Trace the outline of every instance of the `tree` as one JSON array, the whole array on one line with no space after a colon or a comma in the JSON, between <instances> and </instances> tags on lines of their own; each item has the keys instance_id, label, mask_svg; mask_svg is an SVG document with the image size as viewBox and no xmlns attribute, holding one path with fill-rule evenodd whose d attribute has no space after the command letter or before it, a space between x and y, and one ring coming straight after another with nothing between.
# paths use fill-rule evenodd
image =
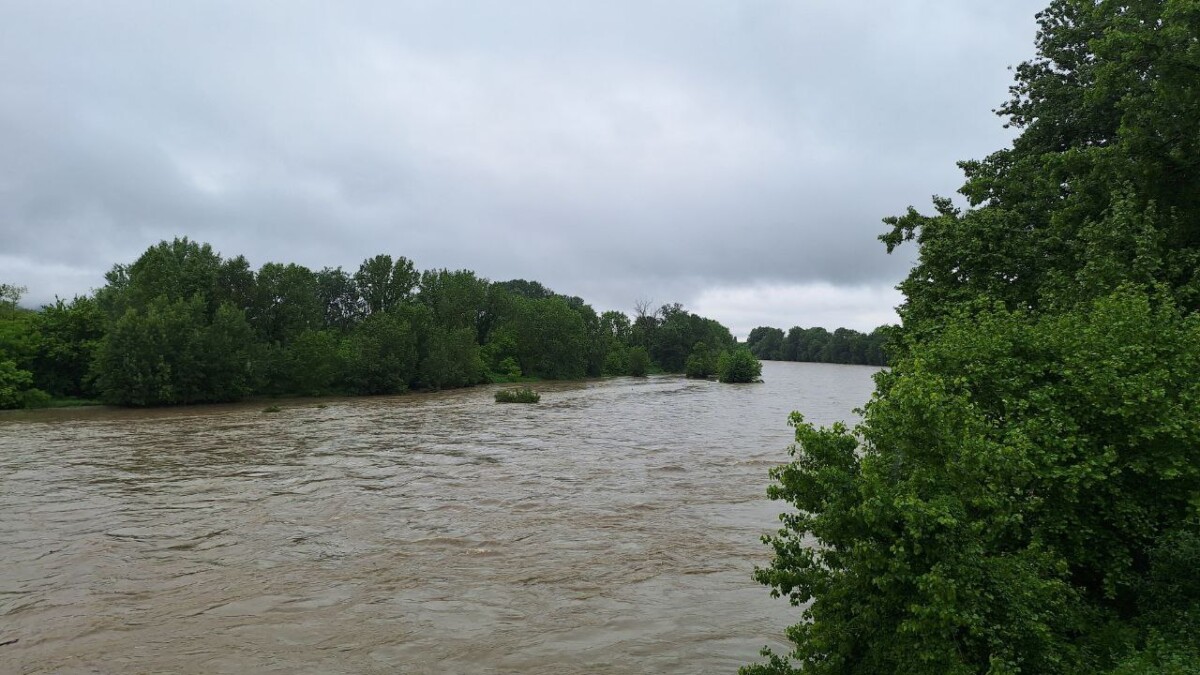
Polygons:
<instances>
[{"instance_id":1,"label":"tree","mask_svg":"<svg viewBox=\"0 0 1200 675\"><path fill-rule=\"evenodd\" d=\"M351 391L360 394L393 394L405 391L416 378L419 358L418 343L421 328L427 319L425 314L417 310L403 308L397 311L374 313L357 326L343 344L341 357L346 366L346 377Z\"/></svg>"},{"instance_id":2,"label":"tree","mask_svg":"<svg viewBox=\"0 0 1200 675\"><path fill-rule=\"evenodd\" d=\"M522 372L527 375L551 379L567 379L583 377L587 370L587 329L582 317L563 299L557 296L540 300L515 299L513 316L510 320L510 325L516 340L517 358Z\"/></svg>"},{"instance_id":3,"label":"tree","mask_svg":"<svg viewBox=\"0 0 1200 675\"><path fill-rule=\"evenodd\" d=\"M479 348L475 340L475 329L471 327L463 327L455 329L435 325L430 328L426 338L426 346L420 363L419 374L419 382L422 387L437 390L444 388L469 386L482 381L483 365Z\"/></svg>"},{"instance_id":4,"label":"tree","mask_svg":"<svg viewBox=\"0 0 1200 675\"><path fill-rule=\"evenodd\" d=\"M105 317L98 303L91 297L77 297L68 304L57 298L55 304L46 306L34 316L34 328L40 337L32 361L32 370L41 388L56 396L84 397L93 394L88 375L97 347L105 332Z\"/></svg>"},{"instance_id":5,"label":"tree","mask_svg":"<svg viewBox=\"0 0 1200 675\"><path fill-rule=\"evenodd\" d=\"M781 360L783 351L784 334L781 329L769 327L759 327L752 330L747 339L746 345L753 355L761 359L772 360Z\"/></svg>"},{"instance_id":6,"label":"tree","mask_svg":"<svg viewBox=\"0 0 1200 675\"><path fill-rule=\"evenodd\" d=\"M627 359L628 375L636 377L646 377L650 364L650 358L648 353L644 347L633 347L628 350Z\"/></svg>"},{"instance_id":7,"label":"tree","mask_svg":"<svg viewBox=\"0 0 1200 675\"><path fill-rule=\"evenodd\" d=\"M716 372L719 381L725 383L748 383L758 381L761 374L762 363L746 348L737 348L732 350L722 352L718 358Z\"/></svg>"},{"instance_id":8,"label":"tree","mask_svg":"<svg viewBox=\"0 0 1200 675\"><path fill-rule=\"evenodd\" d=\"M32 388L33 382L33 377L31 373L21 369L11 360L0 360L0 409L7 409L24 407L24 397L26 392Z\"/></svg>"},{"instance_id":9,"label":"tree","mask_svg":"<svg viewBox=\"0 0 1200 675\"><path fill-rule=\"evenodd\" d=\"M267 263L262 266L257 274L250 313L250 320L261 340L270 343L286 344L297 335L307 330L319 329L325 324L327 308L322 299L317 277L306 267L294 264Z\"/></svg>"},{"instance_id":10,"label":"tree","mask_svg":"<svg viewBox=\"0 0 1200 675\"><path fill-rule=\"evenodd\" d=\"M363 313L370 314L393 310L408 299L418 284L420 277L412 262L403 256L399 257L394 261L390 255L381 254L363 261L353 278L358 296L363 304Z\"/></svg>"},{"instance_id":11,"label":"tree","mask_svg":"<svg viewBox=\"0 0 1200 675\"><path fill-rule=\"evenodd\" d=\"M795 461L775 470L770 495L792 504L780 531L769 539L775 557L756 577L803 609L803 622L788 629L794 661L775 655L745 673L1067 673L1200 672L1194 637L1200 630L1200 594L1190 582L1200 561L1200 394L1194 373L1199 365L1200 163L1195 162L1200 101L1200 5L1193 0L1106 2L1056 0L1039 16L1038 57L1017 68L1012 100L999 111L1021 133L1009 148L964 164L969 210L936 198L932 216L908 210L882 238L890 250L910 239L920 244L918 262L901 287L903 324L890 344L895 367L877 376L877 390L858 428L815 429L796 416Z\"/></svg>"},{"instance_id":12,"label":"tree","mask_svg":"<svg viewBox=\"0 0 1200 675\"><path fill-rule=\"evenodd\" d=\"M197 296L203 299L205 311L211 314L217 307L216 291L218 280L223 277L221 257L207 244L202 244L184 237L162 242L149 248L133 263L127 266L118 265L107 275L112 288L117 294L111 298L114 304L109 307L115 317L121 316L126 308L145 309L157 298L164 297L172 301L189 299Z\"/></svg>"},{"instance_id":13,"label":"tree","mask_svg":"<svg viewBox=\"0 0 1200 675\"><path fill-rule=\"evenodd\" d=\"M241 398L250 392L250 346L253 342L253 333L241 311L229 305L221 305L211 320L206 317L205 303L198 295L189 300L169 300L164 296L153 301L143 310L129 308L98 344L93 368L99 393L105 402L116 405L143 406L231 401Z\"/></svg>"},{"instance_id":14,"label":"tree","mask_svg":"<svg viewBox=\"0 0 1200 675\"><path fill-rule=\"evenodd\" d=\"M704 379L716 376L718 371L718 361L719 355L708 347L705 342L697 342L687 360L685 367L685 374L687 378Z\"/></svg>"},{"instance_id":15,"label":"tree","mask_svg":"<svg viewBox=\"0 0 1200 675\"><path fill-rule=\"evenodd\" d=\"M338 388L338 382L345 369L340 351L340 341L334 331L309 329L298 334L287 347L284 356L284 372L281 378L281 392L292 393L305 396L319 396L334 393Z\"/></svg>"},{"instance_id":16,"label":"tree","mask_svg":"<svg viewBox=\"0 0 1200 675\"><path fill-rule=\"evenodd\" d=\"M4 310L4 316L11 319L17 312L19 303L24 294L28 292L27 287L4 283L0 285L0 305Z\"/></svg>"},{"instance_id":17,"label":"tree","mask_svg":"<svg viewBox=\"0 0 1200 675\"><path fill-rule=\"evenodd\" d=\"M340 268L332 268L326 267L315 274L319 302L324 309L324 327L344 332L349 330L361 317L363 302L358 293L358 289L352 278Z\"/></svg>"},{"instance_id":18,"label":"tree","mask_svg":"<svg viewBox=\"0 0 1200 675\"><path fill-rule=\"evenodd\" d=\"M999 307L954 318L939 337L880 377L888 386L868 404L864 423L854 435L843 426L818 431L796 416L796 461L774 470L771 497L789 501L799 510L784 517L784 528L770 539L776 559L756 576L805 609L805 622L789 630L806 673L879 672L975 673L985 672L1102 673L1139 642L1130 618L1143 611L1158 585L1146 577L1148 554L1165 540L1195 531L1195 501L1200 495L1200 386L1193 374L1200 365L1200 320L1182 318L1169 300L1129 288L1071 312L1038 318ZM823 543L818 549L804 543L813 534Z\"/></svg>"}]
</instances>

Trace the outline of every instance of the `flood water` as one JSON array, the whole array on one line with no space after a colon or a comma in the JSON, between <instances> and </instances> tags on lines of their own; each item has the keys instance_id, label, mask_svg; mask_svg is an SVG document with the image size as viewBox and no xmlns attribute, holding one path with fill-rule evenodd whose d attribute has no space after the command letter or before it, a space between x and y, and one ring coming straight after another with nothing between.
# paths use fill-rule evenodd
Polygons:
<instances>
[{"instance_id":1,"label":"flood water","mask_svg":"<svg viewBox=\"0 0 1200 675\"><path fill-rule=\"evenodd\" d=\"M433 394L280 403L282 412L263 413L264 403L145 411L90 409L0 415L0 645L0 673L109 673L729 673L754 660L762 645L783 646L782 631L799 613L752 580L752 569L770 559L759 535L776 527L780 504L765 499L768 468L787 459L788 412L799 409L813 422L851 420L872 389L872 367L765 362L762 385L729 385L671 377L538 384L543 399L536 405L497 405L493 386Z\"/></svg>"}]
</instances>

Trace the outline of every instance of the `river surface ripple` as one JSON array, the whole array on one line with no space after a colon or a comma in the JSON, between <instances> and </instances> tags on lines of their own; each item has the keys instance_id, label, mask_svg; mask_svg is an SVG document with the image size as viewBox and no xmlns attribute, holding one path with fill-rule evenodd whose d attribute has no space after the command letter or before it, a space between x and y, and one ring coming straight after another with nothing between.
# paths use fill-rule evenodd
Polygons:
<instances>
[{"instance_id":1,"label":"river surface ripple","mask_svg":"<svg viewBox=\"0 0 1200 675\"><path fill-rule=\"evenodd\" d=\"M768 468L785 460L791 433L785 418L795 408L817 423L854 419L853 409L869 398L873 368L766 362L763 385L729 385L671 377L539 384L540 405L497 405L493 386L418 396L283 401L281 413L262 413L262 403L143 411L92 409L0 415L0 644L0 672L363 673L719 673L752 661L763 644L782 645L782 630L799 612L751 580L752 569L770 559L759 535L776 527L780 505L765 499Z\"/></svg>"}]
</instances>

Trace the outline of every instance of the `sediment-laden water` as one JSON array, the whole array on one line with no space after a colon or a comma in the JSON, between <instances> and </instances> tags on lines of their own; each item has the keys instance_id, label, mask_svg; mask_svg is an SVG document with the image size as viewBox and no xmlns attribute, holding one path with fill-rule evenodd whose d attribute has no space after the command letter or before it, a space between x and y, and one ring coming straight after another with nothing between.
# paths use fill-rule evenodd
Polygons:
<instances>
[{"instance_id":1,"label":"sediment-laden water","mask_svg":"<svg viewBox=\"0 0 1200 675\"><path fill-rule=\"evenodd\" d=\"M785 419L794 408L815 422L849 421L871 392L873 368L767 362L762 385L728 385L670 377L541 384L542 401L535 405L497 405L491 387L395 397L284 401L281 413L262 413L264 403L145 411L93 409L0 415L0 644L0 673L108 673L707 673L732 672L766 644L777 645L798 612L751 580L752 568L769 560L759 535L775 528L780 505L764 499L768 468L785 460L791 433Z\"/></svg>"}]
</instances>

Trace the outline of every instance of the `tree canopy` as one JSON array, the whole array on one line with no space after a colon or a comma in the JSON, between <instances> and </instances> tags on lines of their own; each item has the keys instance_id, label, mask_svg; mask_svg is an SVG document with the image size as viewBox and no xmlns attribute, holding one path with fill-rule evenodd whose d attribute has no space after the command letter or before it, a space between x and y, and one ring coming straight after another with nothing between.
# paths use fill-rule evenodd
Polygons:
<instances>
[{"instance_id":1,"label":"tree canopy","mask_svg":"<svg viewBox=\"0 0 1200 675\"><path fill-rule=\"evenodd\" d=\"M1200 2L1185 0L1123 2L1057 0L1039 15L1038 57L1018 67L1011 100L998 111L1020 134L1012 145L981 160L964 162L966 210L938 197L930 216L909 208L882 238L890 251L910 240L919 244L918 262L901 286L905 299L892 350L893 368L877 376L877 388L858 427L814 428L797 415L794 461L774 470L770 496L792 503L779 532L767 538L775 556L755 576L802 609L802 622L787 630L795 649L742 671L746 673L1200 673L1200 591L1194 579L1200 564L1200 323L1200 152Z\"/></svg>"},{"instance_id":2,"label":"tree canopy","mask_svg":"<svg viewBox=\"0 0 1200 675\"><path fill-rule=\"evenodd\" d=\"M96 398L118 405L149 406L237 400L249 395L389 394L415 389L437 389L527 378L555 379L684 371L687 358L701 342L715 355L735 344L726 327L671 304L634 322L620 311L598 313L581 298L557 294L536 281L491 282L467 270L418 270L408 258L383 254L365 259L354 273L327 267L317 271L292 263L267 262L255 271L243 256L226 258L206 244L181 238L151 246L133 263L115 265L106 276L107 284L93 295L28 311L17 306L24 288L0 286L0 407L20 407L44 402L47 396Z\"/></svg>"}]
</instances>

